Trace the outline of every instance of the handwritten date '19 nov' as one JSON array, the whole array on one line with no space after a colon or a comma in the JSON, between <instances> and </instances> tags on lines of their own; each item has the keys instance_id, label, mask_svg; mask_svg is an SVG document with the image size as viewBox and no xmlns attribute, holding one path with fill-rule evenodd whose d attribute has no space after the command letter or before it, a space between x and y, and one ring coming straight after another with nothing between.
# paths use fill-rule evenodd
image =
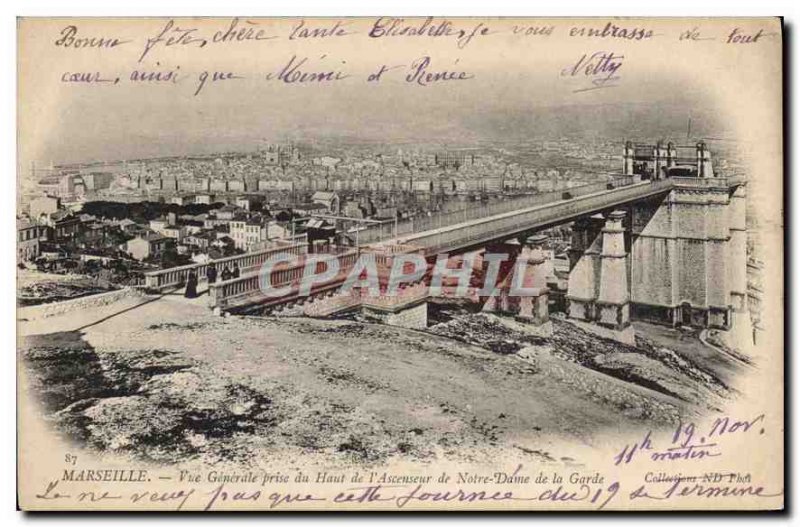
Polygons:
<instances>
[{"instance_id":1,"label":"handwritten date '19 nov'","mask_svg":"<svg viewBox=\"0 0 800 527\"><path fill-rule=\"evenodd\" d=\"M635 500L679 500L683 498L739 500L745 498L771 498L783 495L783 489L769 488L752 481L750 476L740 477L718 472L706 472L700 476L688 478L644 478L644 482L624 489L618 480L607 483L601 478L563 482L554 476L552 480L543 479L539 488L514 489L504 485L466 488L459 485L399 485L361 484L363 477L355 484L325 494L299 493L278 489L250 488L229 488L224 483L209 491L190 486L182 486L166 491L150 491L143 489L130 493L94 492L74 487L72 478L51 481L36 497L42 501L66 500L82 502L110 501L181 509L188 508L210 510L224 509L241 505L274 508L319 502L356 506L367 505L402 508L413 508L429 503L454 503L478 505L543 502L555 505L582 505L588 508L613 508L621 497L628 503ZM745 435L761 435L765 433L765 414L745 419L723 416L708 424L679 423L669 438L659 439L648 431L641 440L623 445L611 461L619 468L628 466L641 459L649 463L685 463L700 459L712 459L722 456L725 440ZM521 474L523 469L521 464L514 474ZM65 460L70 464L72 456Z\"/></svg>"},{"instance_id":2,"label":"handwritten date '19 nov'","mask_svg":"<svg viewBox=\"0 0 800 527\"><path fill-rule=\"evenodd\" d=\"M627 465L640 458L656 462L677 462L713 458L722 456L722 443L727 437L746 434L765 434L763 425L765 414L760 414L752 419L739 419L728 416L716 418L710 425L703 428L693 423L679 423L674 430L669 445L660 445L653 439L652 432L647 432L641 440L626 444L613 457L614 465Z\"/></svg>"}]
</instances>

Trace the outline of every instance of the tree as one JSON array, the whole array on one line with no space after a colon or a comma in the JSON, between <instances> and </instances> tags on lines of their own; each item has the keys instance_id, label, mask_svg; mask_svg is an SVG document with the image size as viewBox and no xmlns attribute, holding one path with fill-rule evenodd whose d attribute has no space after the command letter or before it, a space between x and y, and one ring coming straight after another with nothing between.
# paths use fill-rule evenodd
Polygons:
<instances>
[{"instance_id":1,"label":"tree","mask_svg":"<svg viewBox=\"0 0 800 527\"><path fill-rule=\"evenodd\" d=\"M292 220L295 216L294 212L290 209L279 211L275 216L276 221L283 222L287 222Z\"/></svg>"}]
</instances>

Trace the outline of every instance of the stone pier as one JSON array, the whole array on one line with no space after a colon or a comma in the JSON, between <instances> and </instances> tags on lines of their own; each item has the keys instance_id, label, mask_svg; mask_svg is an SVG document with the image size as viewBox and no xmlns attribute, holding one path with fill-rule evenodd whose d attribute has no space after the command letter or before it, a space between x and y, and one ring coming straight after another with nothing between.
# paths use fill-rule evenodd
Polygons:
<instances>
[{"instance_id":1,"label":"stone pier","mask_svg":"<svg viewBox=\"0 0 800 527\"><path fill-rule=\"evenodd\" d=\"M570 271L572 271L579 260L583 257L585 252L597 238L604 223L604 218L600 213L593 216L580 218L575 221L572 226L572 233L570 247L568 251L568 256L570 264Z\"/></svg>"},{"instance_id":2,"label":"stone pier","mask_svg":"<svg viewBox=\"0 0 800 527\"><path fill-rule=\"evenodd\" d=\"M633 328L630 324L630 293L627 276L627 254L625 250L625 232L622 222L625 215L625 211L614 211L609 216L600 234L584 252L583 256L570 273L567 298L569 303L568 316L581 327L601 336L633 345L635 341Z\"/></svg>"},{"instance_id":3,"label":"stone pier","mask_svg":"<svg viewBox=\"0 0 800 527\"><path fill-rule=\"evenodd\" d=\"M491 244L486 247L485 255L500 254L508 254L508 259L499 264L498 274L493 284L487 280L489 262L484 259L482 263L483 267L483 275L486 282L484 285L487 290L494 286L494 293L490 296L483 298L484 304L482 310L486 312L493 312L498 311L507 313L511 312L513 300L509 296L509 290L514 268L516 261L522 250L522 246L516 239L509 242L497 243Z\"/></svg>"},{"instance_id":4,"label":"stone pier","mask_svg":"<svg viewBox=\"0 0 800 527\"><path fill-rule=\"evenodd\" d=\"M522 253L520 257L525 259L526 264L523 270L523 276L517 281L526 289L534 291L532 296L520 296L517 319L528 323L536 328L536 332L542 336L552 336L552 324L549 318L549 291L547 283L549 270L543 249L548 237L544 235L536 235L527 239Z\"/></svg>"},{"instance_id":5,"label":"stone pier","mask_svg":"<svg viewBox=\"0 0 800 527\"><path fill-rule=\"evenodd\" d=\"M595 303L598 293L597 285L599 278L601 259L602 238L599 234L605 219L600 215L595 215L590 218L575 222L573 236L571 254L580 253L570 271L567 290L568 312L569 317L577 320L590 321L595 320Z\"/></svg>"},{"instance_id":6,"label":"stone pier","mask_svg":"<svg viewBox=\"0 0 800 527\"><path fill-rule=\"evenodd\" d=\"M625 215L625 211L615 211L610 214L605 226L602 231L602 246L598 296L596 302L596 324L608 330L614 339L631 345L635 343L634 332L630 322L630 293L627 276L627 254L625 250L625 232L622 222Z\"/></svg>"},{"instance_id":7,"label":"stone pier","mask_svg":"<svg viewBox=\"0 0 800 527\"><path fill-rule=\"evenodd\" d=\"M548 275L552 272L543 251L543 247L548 238L544 234L512 241L505 244L502 250L510 256L509 260L502 265L496 287L496 294L487 298L483 308L484 312L495 312L513 315L520 321L530 324L534 332L546 337L552 335L552 324L549 319L549 291L547 283Z\"/></svg>"}]
</instances>

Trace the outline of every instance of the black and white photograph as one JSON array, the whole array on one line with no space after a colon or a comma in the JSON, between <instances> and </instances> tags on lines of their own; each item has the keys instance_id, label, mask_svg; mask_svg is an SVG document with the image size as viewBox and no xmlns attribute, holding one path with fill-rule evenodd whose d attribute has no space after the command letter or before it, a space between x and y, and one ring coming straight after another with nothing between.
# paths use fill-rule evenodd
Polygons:
<instances>
[{"instance_id":1,"label":"black and white photograph","mask_svg":"<svg viewBox=\"0 0 800 527\"><path fill-rule=\"evenodd\" d=\"M18 500L22 510L774 510L783 508L783 254L782 19L776 18L473 18L379 17L18 18L16 273Z\"/></svg>"}]
</instances>

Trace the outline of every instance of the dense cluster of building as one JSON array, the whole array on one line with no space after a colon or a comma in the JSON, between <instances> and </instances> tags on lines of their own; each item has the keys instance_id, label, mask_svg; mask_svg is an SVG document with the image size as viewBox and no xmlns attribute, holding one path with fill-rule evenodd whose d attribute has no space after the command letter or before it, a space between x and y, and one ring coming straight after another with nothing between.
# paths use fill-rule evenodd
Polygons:
<instances>
[{"instance_id":1,"label":"dense cluster of building","mask_svg":"<svg viewBox=\"0 0 800 527\"><path fill-rule=\"evenodd\" d=\"M161 158L72 168L40 179L38 189L66 200L95 199L143 199L161 196L191 196L199 203L212 201L215 196L242 193L342 192L435 193L448 195L479 192L498 193L513 191L551 191L581 176L573 171L547 167L525 168L518 162L498 154L484 151L437 151L397 150L394 154L344 150L338 157L328 155L304 156L296 145L271 145L257 153L197 157Z\"/></svg>"},{"instance_id":2,"label":"dense cluster of building","mask_svg":"<svg viewBox=\"0 0 800 527\"><path fill-rule=\"evenodd\" d=\"M329 151L310 152L293 144L269 144L257 152L163 158L53 167L32 171L36 185L27 189L18 219L18 260L22 263L48 261L51 268L60 262L98 260L105 263L127 261L129 267L143 266L164 267L265 248L275 241L301 237L330 236L353 225L339 220L389 222L469 207L469 201L500 199L505 196L562 190L598 178L595 174L546 166L529 166L506 151L486 149L439 150L399 149L389 153L369 147L339 147L332 156ZM85 205L94 202L157 203L165 213L154 218L130 217L87 211ZM540 146L546 154L550 145Z\"/></svg>"},{"instance_id":3,"label":"dense cluster of building","mask_svg":"<svg viewBox=\"0 0 800 527\"><path fill-rule=\"evenodd\" d=\"M31 201L27 210L19 214L17 220L17 257L20 264L36 264L49 270L61 268L92 260L100 261L104 266L114 263L129 263L135 268L147 269L146 263L152 268L171 266L182 263L201 262L237 253L257 250L268 247L271 241L308 237L309 221L292 221L296 215L288 210L270 211L258 197L239 197L231 203L216 202L204 212L193 214L174 203L160 203L160 209L169 211L149 220L90 214L73 205L65 205L59 197L44 196ZM334 212L322 206L319 212Z\"/></svg>"}]
</instances>

